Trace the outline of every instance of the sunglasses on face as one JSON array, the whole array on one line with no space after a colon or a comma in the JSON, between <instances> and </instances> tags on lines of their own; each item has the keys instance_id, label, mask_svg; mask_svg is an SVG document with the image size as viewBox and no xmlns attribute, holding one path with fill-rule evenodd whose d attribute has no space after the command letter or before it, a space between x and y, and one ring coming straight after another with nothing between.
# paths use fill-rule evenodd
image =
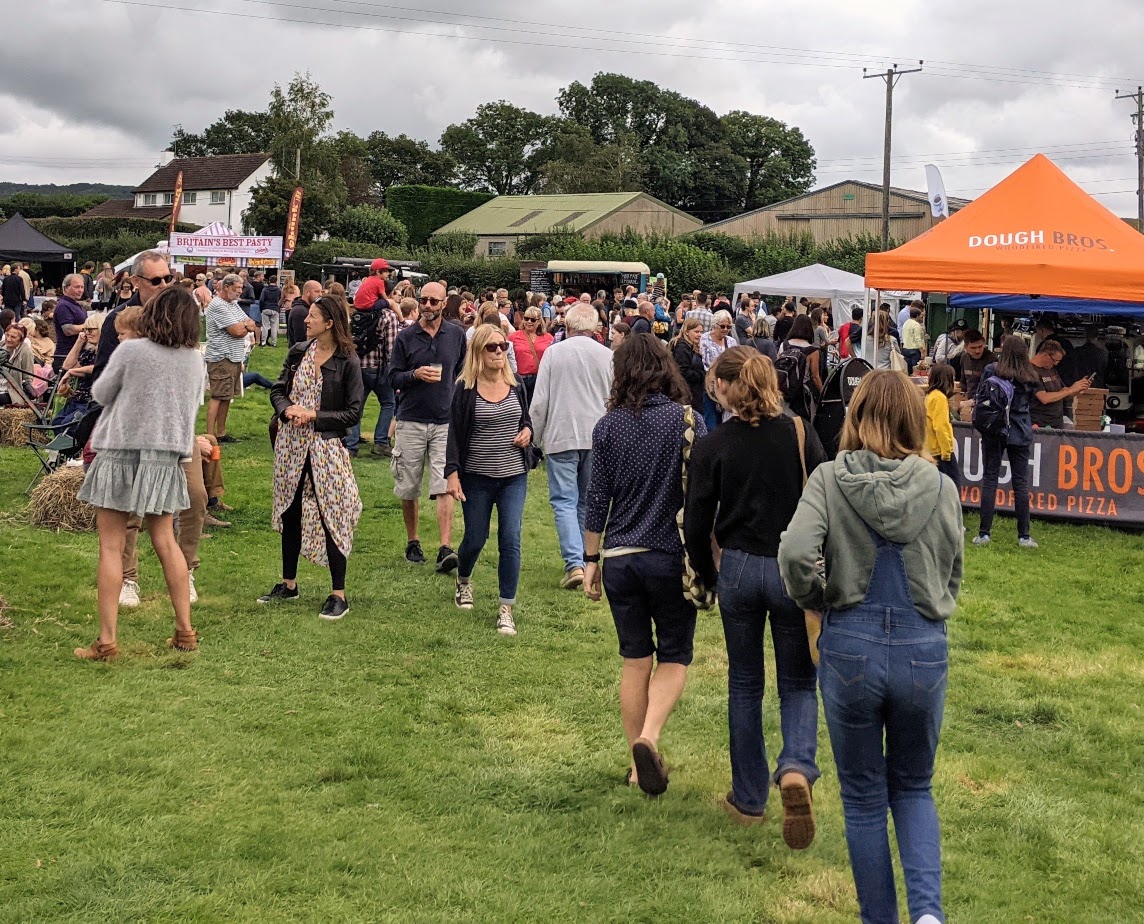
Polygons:
<instances>
[{"instance_id":1,"label":"sunglasses on face","mask_svg":"<svg viewBox=\"0 0 1144 924\"><path fill-rule=\"evenodd\" d=\"M163 285L168 285L174 281L174 277L171 273L164 276L149 277L139 277L141 281L148 282L151 286L156 287Z\"/></svg>"},{"instance_id":2,"label":"sunglasses on face","mask_svg":"<svg viewBox=\"0 0 1144 924\"><path fill-rule=\"evenodd\" d=\"M484 348L487 353L494 354L502 352L507 352L508 348L507 342L502 341L500 342L486 344Z\"/></svg>"},{"instance_id":3,"label":"sunglasses on face","mask_svg":"<svg viewBox=\"0 0 1144 924\"><path fill-rule=\"evenodd\" d=\"M532 322L534 323L539 321L541 319L538 317L526 317L524 318L525 322Z\"/></svg>"},{"instance_id":4,"label":"sunglasses on face","mask_svg":"<svg viewBox=\"0 0 1144 924\"><path fill-rule=\"evenodd\" d=\"M421 297L419 301L422 306L435 307L443 303L443 299L432 297Z\"/></svg>"},{"instance_id":5,"label":"sunglasses on face","mask_svg":"<svg viewBox=\"0 0 1144 924\"><path fill-rule=\"evenodd\" d=\"M715 325L721 330L729 330L731 329L731 325L723 324L718 324L720 325Z\"/></svg>"}]
</instances>

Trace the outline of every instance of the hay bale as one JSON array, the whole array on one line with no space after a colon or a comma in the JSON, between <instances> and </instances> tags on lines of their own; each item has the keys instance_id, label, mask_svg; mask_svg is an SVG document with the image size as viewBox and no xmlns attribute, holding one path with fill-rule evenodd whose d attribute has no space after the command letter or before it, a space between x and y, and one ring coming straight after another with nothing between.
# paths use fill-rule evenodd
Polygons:
<instances>
[{"instance_id":1,"label":"hay bale","mask_svg":"<svg viewBox=\"0 0 1144 924\"><path fill-rule=\"evenodd\" d=\"M59 530L90 531L95 529L96 511L94 507L77 500L77 495L83 483L85 474L82 467L68 467L64 466L42 479L32 492L29 507L30 521L35 525Z\"/></svg>"},{"instance_id":2,"label":"hay bale","mask_svg":"<svg viewBox=\"0 0 1144 924\"><path fill-rule=\"evenodd\" d=\"M28 432L22 424L37 422L36 414L32 409L25 407L6 407L0 410L0 445L13 446L27 446Z\"/></svg>"}]
</instances>

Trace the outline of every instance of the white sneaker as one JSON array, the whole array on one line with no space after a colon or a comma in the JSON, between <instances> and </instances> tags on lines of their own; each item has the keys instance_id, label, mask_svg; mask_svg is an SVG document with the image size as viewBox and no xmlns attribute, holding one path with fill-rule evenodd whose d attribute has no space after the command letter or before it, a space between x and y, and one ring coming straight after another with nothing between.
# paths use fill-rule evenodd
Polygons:
<instances>
[{"instance_id":1,"label":"white sneaker","mask_svg":"<svg viewBox=\"0 0 1144 924\"><path fill-rule=\"evenodd\" d=\"M938 918L930 914L926 914L919 918L915 924L941 924Z\"/></svg>"},{"instance_id":2,"label":"white sneaker","mask_svg":"<svg viewBox=\"0 0 1144 924\"><path fill-rule=\"evenodd\" d=\"M198 595L196 587L194 574L193 572L189 574L189 602L194 605L198 600Z\"/></svg>"},{"instance_id":3,"label":"white sneaker","mask_svg":"<svg viewBox=\"0 0 1144 924\"><path fill-rule=\"evenodd\" d=\"M1032 537L1019 538L1019 547L1025 549L1037 549L1040 547Z\"/></svg>"},{"instance_id":4,"label":"white sneaker","mask_svg":"<svg viewBox=\"0 0 1144 924\"><path fill-rule=\"evenodd\" d=\"M140 606L139 586L136 581L128 580L124 580L122 584L119 600L119 606L133 608Z\"/></svg>"},{"instance_id":5,"label":"white sneaker","mask_svg":"<svg viewBox=\"0 0 1144 924\"><path fill-rule=\"evenodd\" d=\"M980 547L987 546L991 543L991 538L989 534L979 535L973 538L972 545Z\"/></svg>"},{"instance_id":6,"label":"white sneaker","mask_svg":"<svg viewBox=\"0 0 1144 924\"><path fill-rule=\"evenodd\" d=\"M458 579L455 592L455 603L458 608L465 610L469 610L473 609L474 601L474 591L471 581L462 582Z\"/></svg>"},{"instance_id":7,"label":"white sneaker","mask_svg":"<svg viewBox=\"0 0 1144 924\"><path fill-rule=\"evenodd\" d=\"M504 635L512 636L516 636L516 629L511 605L500 605L497 623L497 632Z\"/></svg>"}]
</instances>

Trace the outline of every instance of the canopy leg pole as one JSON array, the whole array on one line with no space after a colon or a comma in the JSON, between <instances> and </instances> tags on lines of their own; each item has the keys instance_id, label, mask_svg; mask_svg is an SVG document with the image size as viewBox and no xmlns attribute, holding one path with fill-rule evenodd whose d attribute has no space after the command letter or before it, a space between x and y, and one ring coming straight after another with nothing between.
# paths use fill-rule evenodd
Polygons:
<instances>
[{"instance_id":1,"label":"canopy leg pole","mask_svg":"<svg viewBox=\"0 0 1144 924\"><path fill-rule=\"evenodd\" d=\"M872 359L868 359L876 370L880 343L879 338L880 305L881 301L881 290L877 288L875 300L873 324L872 345Z\"/></svg>"}]
</instances>

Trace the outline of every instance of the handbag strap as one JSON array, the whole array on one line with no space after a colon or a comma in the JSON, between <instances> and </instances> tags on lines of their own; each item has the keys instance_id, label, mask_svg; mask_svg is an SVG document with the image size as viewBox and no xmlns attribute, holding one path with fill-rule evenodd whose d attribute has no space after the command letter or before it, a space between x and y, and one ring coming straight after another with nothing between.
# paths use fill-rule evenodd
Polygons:
<instances>
[{"instance_id":1,"label":"handbag strap","mask_svg":"<svg viewBox=\"0 0 1144 924\"><path fill-rule=\"evenodd\" d=\"M802 487L805 488L808 481L808 477L806 463L806 450L805 452L806 438L805 426L801 416L795 415L793 419L796 431L798 449L800 461L802 478Z\"/></svg>"}]
</instances>

